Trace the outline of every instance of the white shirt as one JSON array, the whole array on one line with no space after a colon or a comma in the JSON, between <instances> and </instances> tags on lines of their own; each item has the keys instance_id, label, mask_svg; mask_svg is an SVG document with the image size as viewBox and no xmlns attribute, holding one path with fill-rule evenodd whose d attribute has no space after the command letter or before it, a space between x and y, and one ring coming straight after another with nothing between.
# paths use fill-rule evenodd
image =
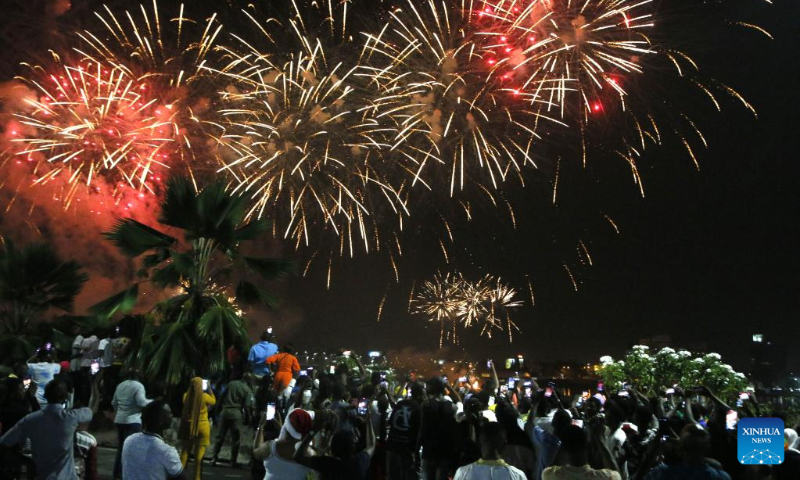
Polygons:
<instances>
[{"instance_id":1,"label":"white shirt","mask_svg":"<svg viewBox=\"0 0 800 480\"><path fill-rule=\"evenodd\" d=\"M99 364L101 368L110 367L113 363L113 352L114 340L110 338L103 338L99 343L98 350L103 353L99 360Z\"/></svg>"},{"instance_id":2,"label":"white shirt","mask_svg":"<svg viewBox=\"0 0 800 480\"><path fill-rule=\"evenodd\" d=\"M568 466L553 466L544 470L542 477L543 480L591 480L598 479L621 480L620 474L612 470L603 469L599 470L591 469L588 464L580 467Z\"/></svg>"},{"instance_id":3,"label":"white shirt","mask_svg":"<svg viewBox=\"0 0 800 480\"><path fill-rule=\"evenodd\" d=\"M81 345L84 339L83 335L78 335L73 339L72 349L72 353L73 357L70 362L70 371L77 371L80 369L81 357L76 355L82 354Z\"/></svg>"},{"instance_id":4,"label":"white shirt","mask_svg":"<svg viewBox=\"0 0 800 480\"><path fill-rule=\"evenodd\" d=\"M115 391L112 403L116 412L115 421L116 424L132 424L141 423L141 409L152 401L146 398L144 386L140 382L133 380L126 380L118 385Z\"/></svg>"},{"instance_id":5,"label":"white shirt","mask_svg":"<svg viewBox=\"0 0 800 480\"><path fill-rule=\"evenodd\" d=\"M125 440L121 457L122 463L122 477L128 480L164 480L169 477L174 477L180 474L183 469L177 450L164 442L160 436L146 433L134 433Z\"/></svg>"},{"instance_id":6,"label":"white shirt","mask_svg":"<svg viewBox=\"0 0 800 480\"><path fill-rule=\"evenodd\" d=\"M270 441L270 454L263 462L266 472L264 480L307 480L311 474L313 478L318 478L317 472L293 461L282 459L276 452L275 441Z\"/></svg>"},{"instance_id":7,"label":"white shirt","mask_svg":"<svg viewBox=\"0 0 800 480\"><path fill-rule=\"evenodd\" d=\"M520 470L508 464L502 460L493 461L480 460L457 469L454 480L527 480L525 474Z\"/></svg>"},{"instance_id":8,"label":"white shirt","mask_svg":"<svg viewBox=\"0 0 800 480\"><path fill-rule=\"evenodd\" d=\"M80 363L81 368L89 368L94 360L98 358L99 354L99 341L96 336L93 335L87 338L84 338L81 344L82 357Z\"/></svg>"},{"instance_id":9,"label":"white shirt","mask_svg":"<svg viewBox=\"0 0 800 480\"><path fill-rule=\"evenodd\" d=\"M28 373L31 377L31 381L36 384L37 388L36 394L36 398L39 404L43 407L48 403L44 396L45 386L52 381L55 375L60 373L61 369L61 365L57 363L40 362L38 363L28 363Z\"/></svg>"}]
</instances>

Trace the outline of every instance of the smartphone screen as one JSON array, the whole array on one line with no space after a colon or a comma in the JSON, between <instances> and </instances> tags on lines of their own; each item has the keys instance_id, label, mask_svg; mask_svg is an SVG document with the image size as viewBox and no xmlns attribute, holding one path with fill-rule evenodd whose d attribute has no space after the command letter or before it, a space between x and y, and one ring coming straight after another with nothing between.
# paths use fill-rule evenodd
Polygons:
<instances>
[{"instance_id":1,"label":"smartphone screen","mask_svg":"<svg viewBox=\"0 0 800 480\"><path fill-rule=\"evenodd\" d=\"M618 392L618 396L623 397L629 397L629 393L627 391L623 390L622 390Z\"/></svg>"},{"instance_id":2,"label":"smartphone screen","mask_svg":"<svg viewBox=\"0 0 800 480\"><path fill-rule=\"evenodd\" d=\"M665 393L668 395L674 394L675 392L674 388L668 388Z\"/></svg>"},{"instance_id":3,"label":"smartphone screen","mask_svg":"<svg viewBox=\"0 0 800 480\"><path fill-rule=\"evenodd\" d=\"M331 374L335 374L336 367L334 366L330 366L329 369L329 373Z\"/></svg>"},{"instance_id":4,"label":"smartphone screen","mask_svg":"<svg viewBox=\"0 0 800 480\"><path fill-rule=\"evenodd\" d=\"M31 383L31 379L28 378L23 380L24 389L27 390L29 389Z\"/></svg>"},{"instance_id":5,"label":"smartphone screen","mask_svg":"<svg viewBox=\"0 0 800 480\"><path fill-rule=\"evenodd\" d=\"M509 377L508 381L507 382L508 388L514 388L516 384L517 380L515 377Z\"/></svg>"},{"instance_id":6,"label":"smartphone screen","mask_svg":"<svg viewBox=\"0 0 800 480\"><path fill-rule=\"evenodd\" d=\"M530 398L532 397L532 387L528 386L527 385L524 389L524 393L525 397Z\"/></svg>"},{"instance_id":7,"label":"smartphone screen","mask_svg":"<svg viewBox=\"0 0 800 480\"><path fill-rule=\"evenodd\" d=\"M367 414L367 399L363 399L358 403L357 412L359 416L366 416Z\"/></svg>"},{"instance_id":8,"label":"smartphone screen","mask_svg":"<svg viewBox=\"0 0 800 480\"><path fill-rule=\"evenodd\" d=\"M734 410L729 410L726 415L726 428L729 430L735 430L738 422L738 413Z\"/></svg>"},{"instance_id":9,"label":"smartphone screen","mask_svg":"<svg viewBox=\"0 0 800 480\"><path fill-rule=\"evenodd\" d=\"M266 416L267 420L273 420L275 417L276 408L274 403L268 403L267 405L266 412Z\"/></svg>"},{"instance_id":10,"label":"smartphone screen","mask_svg":"<svg viewBox=\"0 0 800 480\"><path fill-rule=\"evenodd\" d=\"M577 426L581 428L583 428L584 424L584 421L581 419L573 419L572 421L572 425Z\"/></svg>"},{"instance_id":11,"label":"smartphone screen","mask_svg":"<svg viewBox=\"0 0 800 480\"><path fill-rule=\"evenodd\" d=\"M301 370L298 375L301 376L307 376L308 374L309 373L305 370Z\"/></svg>"},{"instance_id":12,"label":"smartphone screen","mask_svg":"<svg viewBox=\"0 0 800 480\"><path fill-rule=\"evenodd\" d=\"M494 396L490 396L488 402L488 406L492 407L491 406L495 405L496 401Z\"/></svg>"},{"instance_id":13,"label":"smartphone screen","mask_svg":"<svg viewBox=\"0 0 800 480\"><path fill-rule=\"evenodd\" d=\"M604 390L604 386L603 382L598 382L597 387L597 391L599 392L603 392Z\"/></svg>"},{"instance_id":14,"label":"smartphone screen","mask_svg":"<svg viewBox=\"0 0 800 480\"><path fill-rule=\"evenodd\" d=\"M98 372L99 374L100 366L98 362L92 362L91 367L91 373L92 375L96 375Z\"/></svg>"},{"instance_id":15,"label":"smartphone screen","mask_svg":"<svg viewBox=\"0 0 800 480\"><path fill-rule=\"evenodd\" d=\"M553 394L553 388L549 386L547 387L546 387L544 395L546 396L544 397L551 397Z\"/></svg>"},{"instance_id":16,"label":"smartphone screen","mask_svg":"<svg viewBox=\"0 0 800 480\"><path fill-rule=\"evenodd\" d=\"M206 379L202 379L202 387L203 391L207 391L208 389L209 381Z\"/></svg>"}]
</instances>

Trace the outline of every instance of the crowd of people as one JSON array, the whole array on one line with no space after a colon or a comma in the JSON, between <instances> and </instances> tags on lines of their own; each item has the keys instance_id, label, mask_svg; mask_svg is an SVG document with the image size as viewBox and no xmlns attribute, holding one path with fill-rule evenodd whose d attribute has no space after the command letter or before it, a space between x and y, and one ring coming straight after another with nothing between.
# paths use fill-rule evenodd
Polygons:
<instances>
[{"instance_id":1,"label":"crowd of people","mask_svg":"<svg viewBox=\"0 0 800 480\"><path fill-rule=\"evenodd\" d=\"M213 473L227 444L230 448L225 462L240 469L239 457L246 457L254 479L438 480L677 479L800 479L800 454L796 429L785 428L785 461L779 465L741 465L737 459L735 416L760 416L759 404L752 398L731 407L704 386L674 387L646 395L629 386L611 392L599 387L570 397L554 384L539 385L534 378L511 378L501 382L492 363L487 376L449 379L438 375L422 380L412 373L400 376L365 368L357 354L346 352L357 368L344 362L302 369L291 344L277 345L271 332L265 332L247 354L230 349L226 374L211 379L193 378L172 397L162 381L145 387L138 371L122 368L127 340L117 334L101 341L94 337L76 339L71 357L57 363L53 349L47 344L28 363L17 365L0 386L0 479L32 478L53 479L97 478L95 440L86 430L96 412L112 411L119 444L112 477L126 479L202 478L204 473ZM177 432L177 448L164 439L168 429ZM206 450L212 444L212 424L216 434L210 456ZM243 439L251 455L241 455ZM243 436L254 429L252 444Z\"/></svg>"}]
</instances>

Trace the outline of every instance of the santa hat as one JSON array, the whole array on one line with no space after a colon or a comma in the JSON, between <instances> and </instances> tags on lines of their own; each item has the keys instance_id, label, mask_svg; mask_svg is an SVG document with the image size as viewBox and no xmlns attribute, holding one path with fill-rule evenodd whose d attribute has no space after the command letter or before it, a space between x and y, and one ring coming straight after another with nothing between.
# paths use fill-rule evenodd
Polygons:
<instances>
[{"instance_id":1,"label":"santa hat","mask_svg":"<svg viewBox=\"0 0 800 480\"><path fill-rule=\"evenodd\" d=\"M297 440L301 439L311 430L313 417L308 412L302 409L296 409L290 413L284 426L287 433L293 438Z\"/></svg>"}]
</instances>

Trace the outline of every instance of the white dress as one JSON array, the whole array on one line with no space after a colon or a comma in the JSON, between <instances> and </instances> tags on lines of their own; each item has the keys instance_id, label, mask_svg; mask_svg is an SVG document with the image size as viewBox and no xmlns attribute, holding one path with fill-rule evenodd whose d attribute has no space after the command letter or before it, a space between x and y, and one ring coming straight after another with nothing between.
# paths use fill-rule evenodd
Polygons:
<instances>
[{"instance_id":1,"label":"white dress","mask_svg":"<svg viewBox=\"0 0 800 480\"><path fill-rule=\"evenodd\" d=\"M264 461L264 465L266 472L264 480L313 480L318 478L316 471L308 468L293 461L283 459L276 453L276 441L270 441L270 455Z\"/></svg>"}]
</instances>

